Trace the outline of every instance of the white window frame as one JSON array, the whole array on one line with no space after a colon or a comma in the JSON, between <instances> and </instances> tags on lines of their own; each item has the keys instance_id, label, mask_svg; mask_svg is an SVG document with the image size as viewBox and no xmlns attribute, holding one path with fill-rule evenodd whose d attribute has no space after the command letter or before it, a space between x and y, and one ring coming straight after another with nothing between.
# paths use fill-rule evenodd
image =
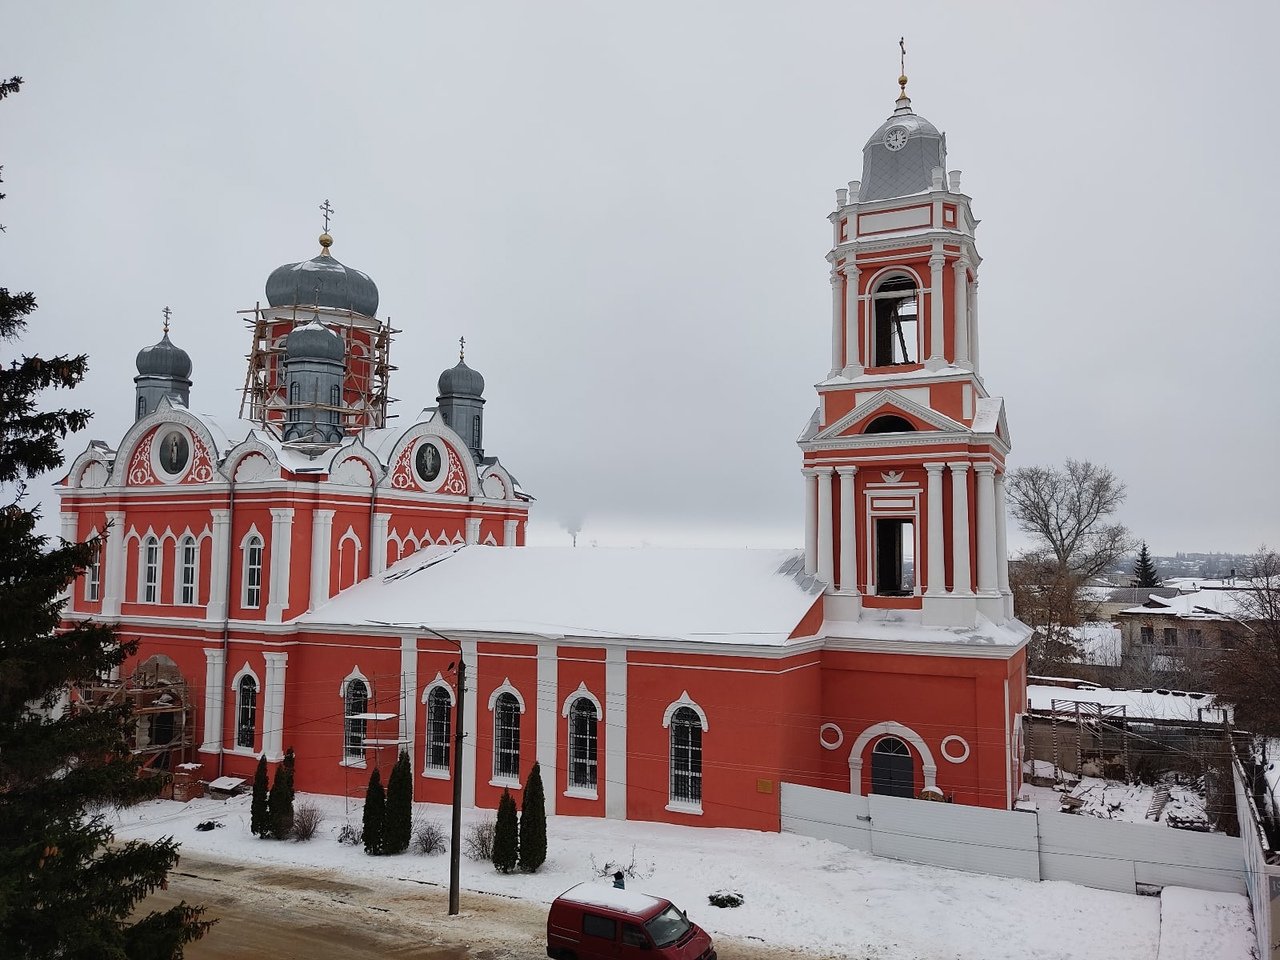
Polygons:
<instances>
[{"instance_id":1,"label":"white window frame","mask_svg":"<svg viewBox=\"0 0 1280 960\"><path fill-rule=\"evenodd\" d=\"M671 812L699 815L703 812L703 774L705 750L702 734L709 730L706 714L700 706L690 698L686 689L677 700L668 705L663 715L663 726L669 730L668 741L668 791L669 801L665 809ZM695 719L689 726L698 728L699 732L697 746L696 771L690 761L690 769L681 772L697 784L697 798L693 799L675 796L677 748L676 739L677 713L687 709ZM692 745L689 755L692 761Z\"/></svg>"},{"instance_id":2,"label":"white window frame","mask_svg":"<svg viewBox=\"0 0 1280 960\"><path fill-rule=\"evenodd\" d=\"M233 715L230 752L242 755L257 756L256 746L261 737L261 726L262 710L257 702L258 698L264 696L262 681L246 661L232 679L230 687L234 709ZM255 700L253 707L254 744L249 746L240 745L241 685L245 679L251 679L255 686Z\"/></svg>"},{"instance_id":3,"label":"white window frame","mask_svg":"<svg viewBox=\"0 0 1280 960\"><path fill-rule=\"evenodd\" d=\"M488 704L492 716L493 748L491 786L521 788L521 783L519 774L523 742L520 718L525 712L524 699L508 678L504 678L504 682L492 692ZM500 753L501 732L499 728L499 716L498 705L505 695L515 702L516 708L514 715L515 749L516 773L500 772L499 759L503 756L511 756L509 749Z\"/></svg>"},{"instance_id":4,"label":"white window frame","mask_svg":"<svg viewBox=\"0 0 1280 960\"><path fill-rule=\"evenodd\" d=\"M260 609L262 605L263 593L265 585L265 540L254 524L241 542L242 564L241 605L243 609ZM256 565L250 562L251 554L256 545L258 553ZM251 584L251 573L255 568L257 572L257 584ZM256 591L251 604L251 589Z\"/></svg>"},{"instance_id":5,"label":"white window frame","mask_svg":"<svg viewBox=\"0 0 1280 960\"><path fill-rule=\"evenodd\" d=\"M162 554L160 538L153 533L149 533L140 540L139 555L138 603L158 604L160 600L160 581ZM154 560L152 553L154 549Z\"/></svg>"},{"instance_id":6,"label":"white window frame","mask_svg":"<svg viewBox=\"0 0 1280 960\"><path fill-rule=\"evenodd\" d=\"M188 532L179 539L175 546L175 574L174 593L175 603L188 606L197 605L199 600L199 540L192 534ZM189 546L192 552L191 560L188 564L186 552ZM190 570L190 585L187 584L187 574ZM190 590L190 599L187 599L188 585Z\"/></svg>"},{"instance_id":7,"label":"white window frame","mask_svg":"<svg viewBox=\"0 0 1280 960\"><path fill-rule=\"evenodd\" d=\"M373 688L370 682L357 665L341 682L339 691L343 706L343 721L340 765L350 767L365 768L367 763L364 742L368 735L367 720L354 721L347 718L351 712L348 695L352 682L359 682L363 685L366 697L364 710L359 712L368 713L370 704L373 700ZM349 752L353 742L352 733L354 723L363 724L360 734L360 745L358 753Z\"/></svg>"},{"instance_id":8,"label":"white window frame","mask_svg":"<svg viewBox=\"0 0 1280 960\"><path fill-rule=\"evenodd\" d=\"M603 710L599 699L586 687L585 682L580 682L579 686L565 699L561 712L566 721L567 767L565 797L583 799L598 799L600 771L599 731L603 716ZM594 711L594 725L590 736L595 746L595 759L586 761L592 768L594 782L590 784L576 783L574 777L575 758L574 715L574 708L580 701L590 705Z\"/></svg>"},{"instance_id":9,"label":"white window frame","mask_svg":"<svg viewBox=\"0 0 1280 960\"><path fill-rule=\"evenodd\" d=\"M453 712L456 702L452 688L438 672L436 678L423 690L422 699L424 706L424 758L423 777L445 780L451 779L451 765L453 761L454 740ZM432 696L438 691L443 695L446 705L444 721L444 740L445 762L443 766L433 765L431 761L433 748L437 742L433 735L431 711Z\"/></svg>"},{"instance_id":10,"label":"white window frame","mask_svg":"<svg viewBox=\"0 0 1280 960\"><path fill-rule=\"evenodd\" d=\"M101 594L101 564L102 558L103 544L99 543L98 548L95 552L92 560L86 569L84 580L84 600L88 602L96 602L100 600ZM87 539L91 540L98 536L97 529L90 529Z\"/></svg>"}]
</instances>

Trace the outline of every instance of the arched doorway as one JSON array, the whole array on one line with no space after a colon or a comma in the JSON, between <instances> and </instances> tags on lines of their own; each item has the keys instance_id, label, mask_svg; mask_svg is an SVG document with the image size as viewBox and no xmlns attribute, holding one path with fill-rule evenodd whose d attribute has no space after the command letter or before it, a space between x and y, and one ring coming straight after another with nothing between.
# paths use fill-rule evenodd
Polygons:
<instances>
[{"instance_id":1,"label":"arched doorway","mask_svg":"<svg viewBox=\"0 0 1280 960\"><path fill-rule=\"evenodd\" d=\"M915 793L914 759L908 746L897 737L887 736L877 741L872 752L871 792L880 795L913 798Z\"/></svg>"}]
</instances>

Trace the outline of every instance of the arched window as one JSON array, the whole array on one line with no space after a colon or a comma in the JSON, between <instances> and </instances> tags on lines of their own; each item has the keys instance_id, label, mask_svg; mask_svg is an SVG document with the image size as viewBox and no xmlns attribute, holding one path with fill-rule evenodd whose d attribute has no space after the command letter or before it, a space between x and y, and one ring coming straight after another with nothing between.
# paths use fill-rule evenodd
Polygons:
<instances>
[{"instance_id":1,"label":"arched window","mask_svg":"<svg viewBox=\"0 0 1280 960\"><path fill-rule=\"evenodd\" d=\"M702 796L702 722L697 713L689 707L679 707L670 719L670 801L674 804L700 807Z\"/></svg>"},{"instance_id":2,"label":"arched window","mask_svg":"<svg viewBox=\"0 0 1280 960\"><path fill-rule=\"evenodd\" d=\"M902 740L892 736L886 736L877 741L872 751L872 772L871 793L908 798L915 797L914 759L909 748Z\"/></svg>"},{"instance_id":3,"label":"arched window","mask_svg":"<svg viewBox=\"0 0 1280 960\"><path fill-rule=\"evenodd\" d=\"M597 782L598 717L594 703L586 697L580 697L571 704L569 715L569 787L586 790L596 790Z\"/></svg>"},{"instance_id":4,"label":"arched window","mask_svg":"<svg viewBox=\"0 0 1280 960\"><path fill-rule=\"evenodd\" d=\"M187 535L181 542L179 547L180 561L179 604L192 605L197 602L197 573L198 547L195 538Z\"/></svg>"},{"instance_id":5,"label":"arched window","mask_svg":"<svg viewBox=\"0 0 1280 960\"><path fill-rule=\"evenodd\" d=\"M263 564L263 541L260 535L254 534L245 541L242 604L245 608L256 609L261 603Z\"/></svg>"},{"instance_id":6,"label":"arched window","mask_svg":"<svg viewBox=\"0 0 1280 960\"><path fill-rule=\"evenodd\" d=\"M137 397L136 414L135 420L141 420L147 413L147 405L145 396L140 395Z\"/></svg>"},{"instance_id":7,"label":"arched window","mask_svg":"<svg viewBox=\"0 0 1280 960\"><path fill-rule=\"evenodd\" d=\"M919 332L919 301L917 288L911 277L895 276L881 283L872 296L874 307L874 324L872 350L872 366L881 366L917 363L919 358L918 336Z\"/></svg>"},{"instance_id":8,"label":"arched window","mask_svg":"<svg viewBox=\"0 0 1280 960\"><path fill-rule=\"evenodd\" d=\"M142 541L142 562L141 567L142 581L140 593L140 601L146 603L157 603L159 599L158 591L160 556L160 547L158 539L152 535Z\"/></svg>"},{"instance_id":9,"label":"arched window","mask_svg":"<svg viewBox=\"0 0 1280 960\"><path fill-rule=\"evenodd\" d=\"M520 766L520 706L514 695L508 692L502 692L496 699L494 707L494 757L493 770L495 779L507 781L518 781Z\"/></svg>"},{"instance_id":10,"label":"arched window","mask_svg":"<svg viewBox=\"0 0 1280 960\"><path fill-rule=\"evenodd\" d=\"M451 699L447 690L440 685L430 689L427 700L427 725L426 766L429 770L447 773L450 765L451 711Z\"/></svg>"},{"instance_id":11,"label":"arched window","mask_svg":"<svg viewBox=\"0 0 1280 960\"><path fill-rule=\"evenodd\" d=\"M337 384L330 387L330 397L329 402L331 409L329 412L329 421L332 425L340 423L340 412L339 408L341 403L341 389Z\"/></svg>"},{"instance_id":12,"label":"arched window","mask_svg":"<svg viewBox=\"0 0 1280 960\"><path fill-rule=\"evenodd\" d=\"M864 434L875 434L909 432L915 432L915 427L911 422L900 416L894 415L883 415L872 420L864 430Z\"/></svg>"},{"instance_id":13,"label":"arched window","mask_svg":"<svg viewBox=\"0 0 1280 960\"><path fill-rule=\"evenodd\" d=\"M237 691L237 707L236 746L251 750L255 747L256 731L256 703L258 688L256 680L252 676L246 675L239 680Z\"/></svg>"},{"instance_id":14,"label":"arched window","mask_svg":"<svg viewBox=\"0 0 1280 960\"><path fill-rule=\"evenodd\" d=\"M348 681L344 699L345 713L344 756L349 760L364 760L364 742L366 734L369 697L369 691L364 681L358 678L354 678Z\"/></svg>"}]
</instances>

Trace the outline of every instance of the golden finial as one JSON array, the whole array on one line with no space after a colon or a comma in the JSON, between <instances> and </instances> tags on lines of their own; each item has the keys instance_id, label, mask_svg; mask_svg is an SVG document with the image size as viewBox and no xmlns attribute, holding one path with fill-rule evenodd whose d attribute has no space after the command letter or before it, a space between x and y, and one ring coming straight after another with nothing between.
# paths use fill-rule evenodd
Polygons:
<instances>
[{"instance_id":1,"label":"golden finial","mask_svg":"<svg viewBox=\"0 0 1280 960\"><path fill-rule=\"evenodd\" d=\"M329 233L329 222L334 210L330 205L330 201L326 198L322 205L318 208L323 212L324 218L324 230L319 239L323 256L329 256L329 247L333 244L333 239Z\"/></svg>"},{"instance_id":2,"label":"golden finial","mask_svg":"<svg viewBox=\"0 0 1280 960\"><path fill-rule=\"evenodd\" d=\"M459 356L459 362L462 363L464 362L465 352L465 337L460 337L459 342L460 347Z\"/></svg>"},{"instance_id":3,"label":"golden finial","mask_svg":"<svg viewBox=\"0 0 1280 960\"><path fill-rule=\"evenodd\" d=\"M163 326L163 332L165 336L169 333L170 324L171 310L167 305L162 312L164 317Z\"/></svg>"},{"instance_id":4,"label":"golden finial","mask_svg":"<svg viewBox=\"0 0 1280 960\"><path fill-rule=\"evenodd\" d=\"M898 81L900 88L900 94L899 99L906 99L906 87L908 80L905 70L905 36L900 37L900 74Z\"/></svg>"}]
</instances>

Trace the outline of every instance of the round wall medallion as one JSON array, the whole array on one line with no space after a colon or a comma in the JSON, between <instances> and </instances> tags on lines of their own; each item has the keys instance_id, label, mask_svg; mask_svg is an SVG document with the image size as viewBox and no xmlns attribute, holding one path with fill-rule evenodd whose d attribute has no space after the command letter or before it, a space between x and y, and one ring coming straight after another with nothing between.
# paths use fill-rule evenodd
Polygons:
<instances>
[{"instance_id":1,"label":"round wall medallion","mask_svg":"<svg viewBox=\"0 0 1280 960\"><path fill-rule=\"evenodd\" d=\"M418 479L424 484L434 484L440 476L444 461L443 450L431 441L426 439L418 448L414 457L414 466Z\"/></svg>"},{"instance_id":2,"label":"round wall medallion","mask_svg":"<svg viewBox=\"0 0 1280 960\"><path fill-rule=\"evenodd\" d=\"M180 477L186 470L190 462L191 452L191 439L186 429L175 425L161 426L152 447L152 464L158 476L164 480L171 481Z\"/></svg>"},{"instance_id":3,"label":"round wall medallion","mask_svg":"<svg viewBox=\"0 0 1280 960\"><path fill-rule=\"evenodd\" d=\"M944 758L953 763L962 763L970 756L970 747L964 739L956 735L949 735L942 740L941 747L941 752Z\"/></svg>"},{"instance_id":4,"label":"round wall medallion","mask_svg":"<svg viewBox=\"0 0 1280 960\"><path fill-rule=\"evenodd\" d=\"M825 723L820 727L819 738L822 747L828 750L835 750L840 748L843 743L843 733L839 726L833 723Z\"/></svg>"}]
</instances>

